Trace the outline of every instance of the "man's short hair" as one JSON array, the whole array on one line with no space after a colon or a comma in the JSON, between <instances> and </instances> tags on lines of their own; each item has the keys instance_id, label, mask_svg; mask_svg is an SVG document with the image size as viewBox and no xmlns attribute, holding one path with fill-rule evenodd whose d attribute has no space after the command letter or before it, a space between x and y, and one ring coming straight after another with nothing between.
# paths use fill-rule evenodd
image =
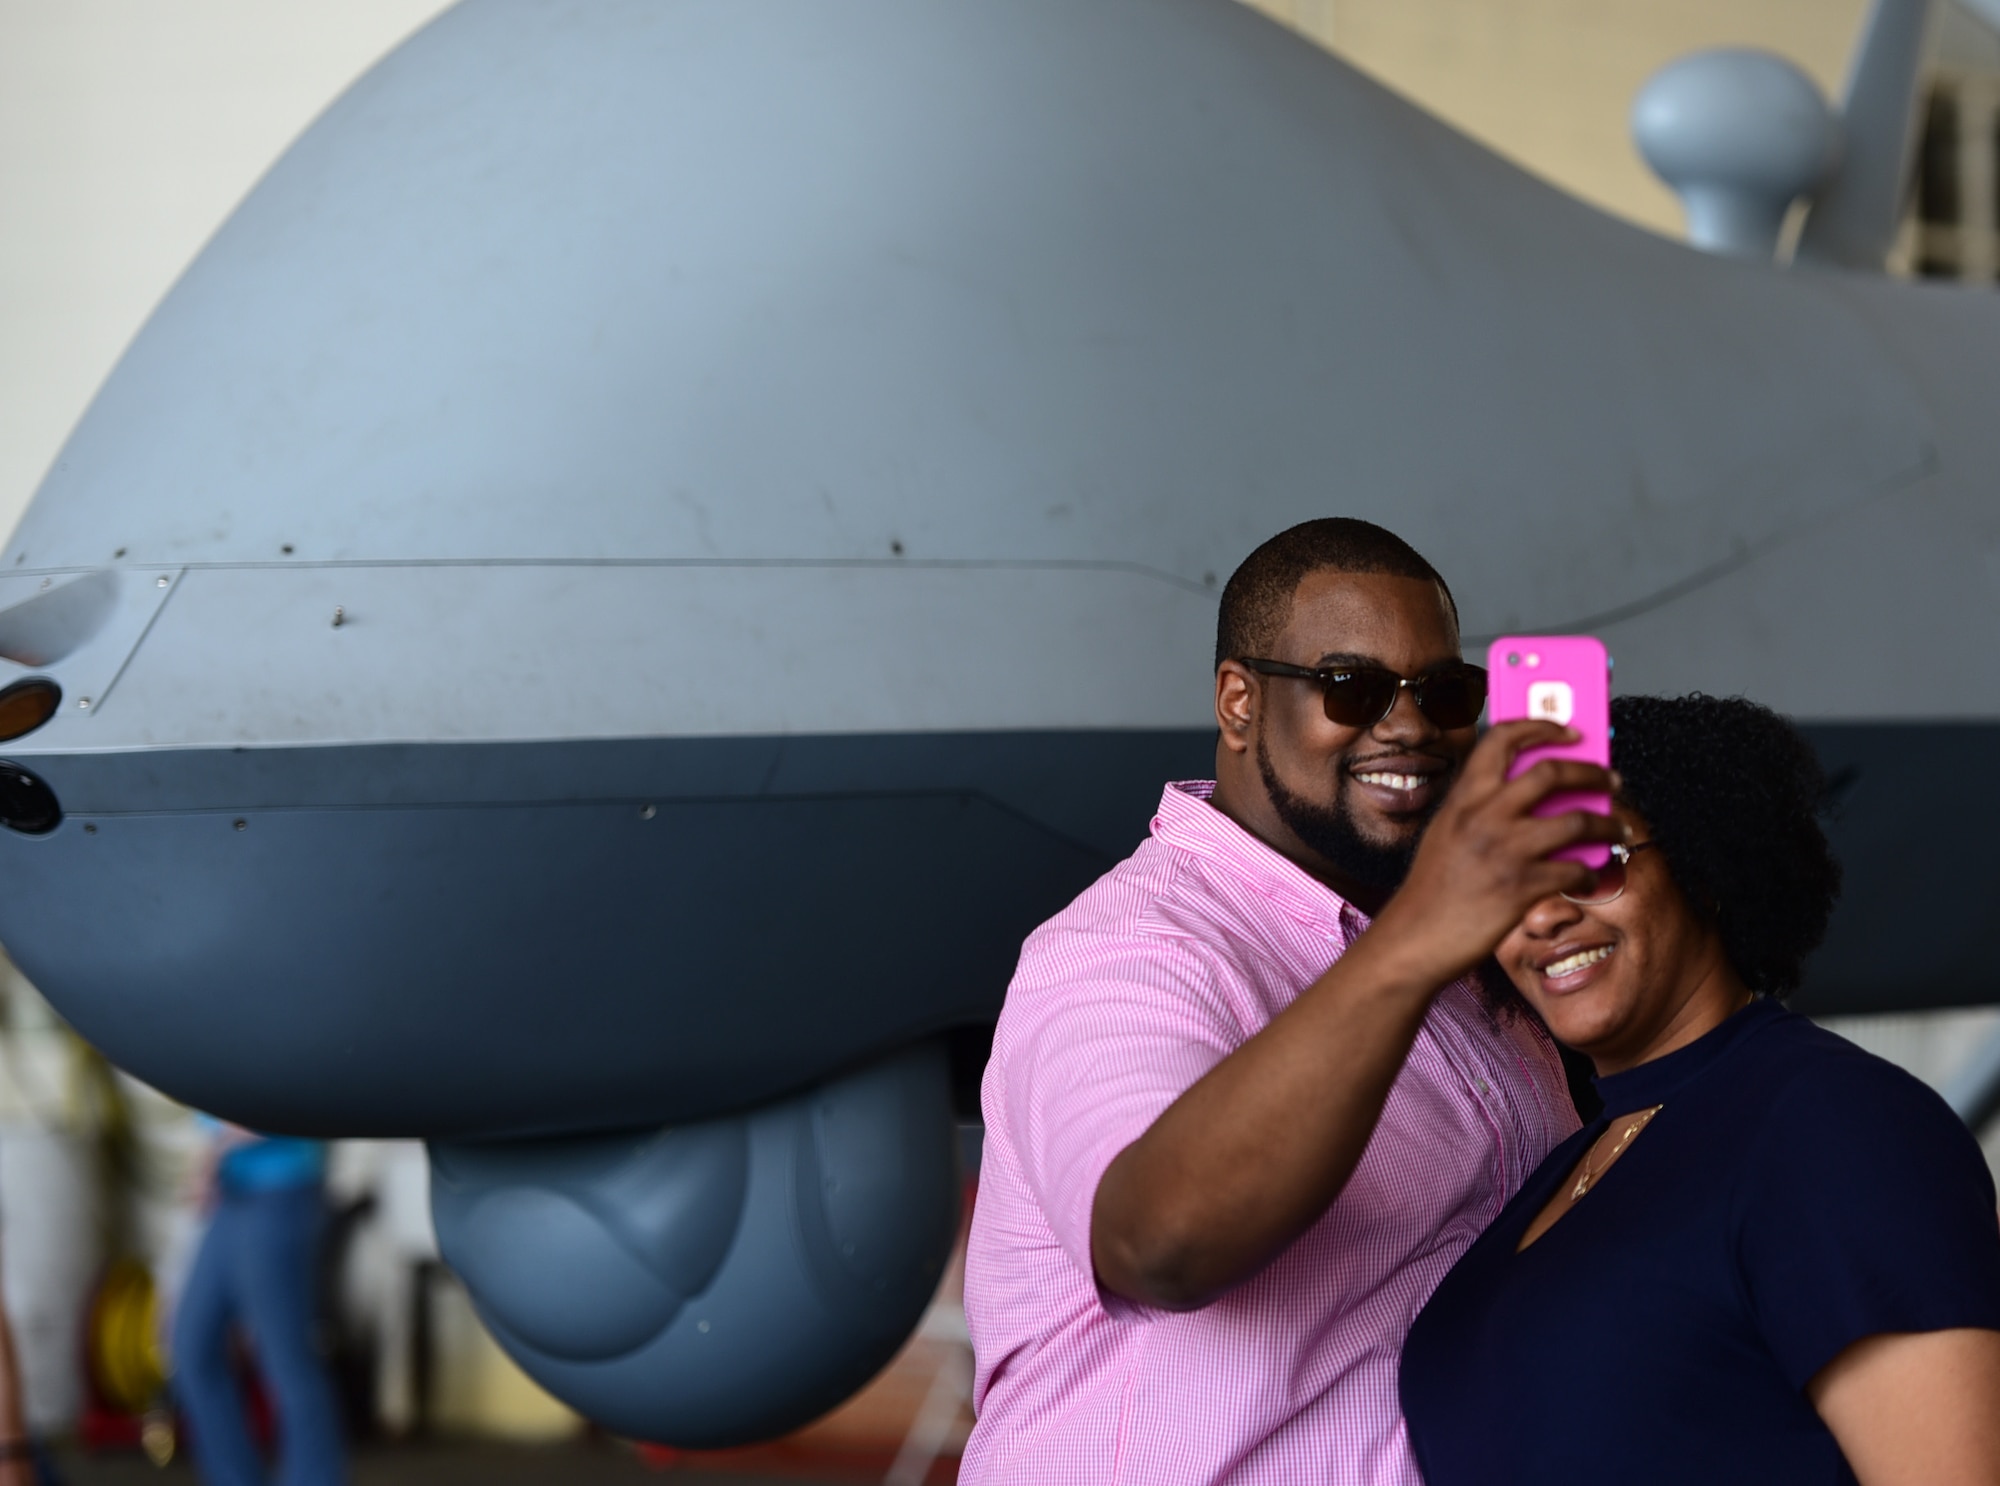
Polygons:
<instances>
[{"instance_id":1,"label":"man's short hair","mask_svg":"<svg viewBox=\"0 0 2000 1486\"><path fill-rule=\"evenodd\" d=\"M1267 656L1289 620L1295 591L1306 576L1321 571L1399 576L1435 582L1457 619L1456 603L1442 577L1411 545L1379 525L1357 518L1333 517L1311 520L1289 528L1261 544L1237 568L1223 590L1219 611L1215 662Z\"/></svg>"}]
</instances>

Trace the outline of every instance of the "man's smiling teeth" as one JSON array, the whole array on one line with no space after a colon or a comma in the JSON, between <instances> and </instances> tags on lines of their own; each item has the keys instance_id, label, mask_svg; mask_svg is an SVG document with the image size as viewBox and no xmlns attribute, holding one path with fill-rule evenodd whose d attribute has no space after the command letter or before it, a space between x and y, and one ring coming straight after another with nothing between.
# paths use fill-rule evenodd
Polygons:
<instances>
[{"instance_id":1,"label":"man's smiling teeth","mask_svg":"<svg viewBox=\"0 0 2000 1486\"><path fill-rule=\"evenodd\" d=\"M1544 968L1543 973L1547 978L1556 978L1573 973L1603 960L1613 952L1613 946L1607 945L1577 952L1552 963Z\"/></svg>"},{"instance_id":2,"label":"man's smiling teeth","mask_svg":"<svg viewBox=\"0 0 2000 1486\"><path fill-rule=\"evenodd\" d=\"M1423 776L1406 774L1373 771L1356 773L1355 777L1361 782L1403 791L1414 791L1426 783Z\"/></svg>"}]
</instances>

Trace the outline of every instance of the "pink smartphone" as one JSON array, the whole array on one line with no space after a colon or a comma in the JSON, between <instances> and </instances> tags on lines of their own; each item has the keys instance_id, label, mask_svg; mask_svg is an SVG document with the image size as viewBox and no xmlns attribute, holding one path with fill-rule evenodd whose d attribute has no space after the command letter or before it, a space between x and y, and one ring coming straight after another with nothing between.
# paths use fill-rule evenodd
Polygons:
<instances>
[{"instance_id":1,"label":"pink smartphone","mask_svg":"<svg viewBox=\"0 0 2000 1486\"><path fill-rule=\"evenodd\" d=\"M1502 636L1489 646L1489 719L1495 723L1526 719L1548 720L1568 726L1582 735L1578 743L1559 747L1524 750L1515 760L1508 777L1516 777L1544 757L1572 758L1610 767L1609 662L1603 643L1590 636ZM1608 793L1553 793L1536 810L1536 815L1549 816L1580 808L1608 816L1612 807ZM1591 842L1554 853L1557 859L1575 860L1599 869L1609 860L1609 846Z\"/></svg>"}]
</instances>

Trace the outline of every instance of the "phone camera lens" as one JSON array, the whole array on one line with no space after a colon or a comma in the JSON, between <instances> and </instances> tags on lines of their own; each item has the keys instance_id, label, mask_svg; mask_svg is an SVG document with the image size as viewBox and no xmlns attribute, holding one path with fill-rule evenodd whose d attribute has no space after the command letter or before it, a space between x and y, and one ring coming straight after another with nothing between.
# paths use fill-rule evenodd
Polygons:
<instances>
[{"instance_id":1,"label":"phone camera lens","mask_svg":"<svg viewBox=\"0 0 2000 1486\"><path fill-rule=\"evenodd\" d=\"M1518 652L1512 652L1507 655L1506 662L1510 667L1520 665L1521 657Z\"/></svg>"}]
</instances>

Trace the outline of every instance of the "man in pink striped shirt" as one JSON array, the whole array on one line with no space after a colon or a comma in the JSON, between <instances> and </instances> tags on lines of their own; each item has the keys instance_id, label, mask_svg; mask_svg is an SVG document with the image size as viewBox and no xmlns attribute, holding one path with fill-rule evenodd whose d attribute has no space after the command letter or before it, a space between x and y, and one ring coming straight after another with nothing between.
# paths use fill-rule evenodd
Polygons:
<instances>
[{"instance_id":1,"label":"man in pink striped shirt","mask_svg":"<svg viewBox=\"0 0 2000 1486\"><path fill-rule=\"evenodd\" d=\"M1618 835L1606 817L1530 813L1550 791L1607 789L1607 775L1585 764L1544 762L1510 784L1504 773L1518 750L1570 736L1549 723L1505 724L1474 745L1485 676L1461 661L1455 605L1438 574L1398 537L1365 522L1329 518L1283 532L1244 561L1222 596L1216 673L1217 781L1167 786L1148 841L1029 939L1003 1009L983 1090L987 1138L964 1297L977 1357L977 1423L960 1474L966 1484L1419 1483L1397 1404L1397 1364L1406 1329L1445 1272L1576 1120L1553 1045L1525 1009L1484 991L1476 970L1532 902L1589 883L1587 868L1546 859L1560 846Z\"/></svg>"}]
</instances>

